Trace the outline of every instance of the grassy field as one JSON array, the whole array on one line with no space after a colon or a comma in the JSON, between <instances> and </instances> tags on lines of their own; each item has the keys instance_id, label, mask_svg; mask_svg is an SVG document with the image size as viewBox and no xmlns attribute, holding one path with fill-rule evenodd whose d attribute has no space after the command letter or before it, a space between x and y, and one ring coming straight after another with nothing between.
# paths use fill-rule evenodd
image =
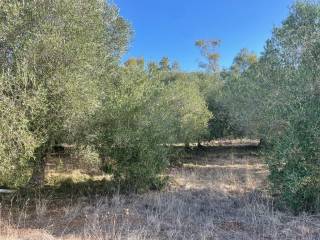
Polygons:
<instances>
[{"instance_id":1,"label":"grassy field","mask_svg":"<svg viewBox=\"0 0 320 240\"><path fill-rule=\"evenodd\" d=\"M87 239L91 240L114 239L222 239L248 240L267 239L273 240L284 239L300 239L313 240L320 239L320 216L314 216L306 215L296 216L276 210L272 200L267 192L266 178L268 174L266 167L258 157L256 153L246 150L224 149L189 153L179 159L179 164L168 171L170 178L170 185L163 191L130 196L118 194L111 196L98 194L88 197L77 197L77 194L66 197L48 196L39 195L35 200L29 200L24 198L24 202L17 207L14 203L2 202L0 209L0 239L43 240L49 239L74 240ZM57 170L51 169L48 175L52 183L58 178L74 178L78 181L82 182L101 180L108 181L108 176L99 176L91 174L84 174L81 170L71 169L63 175Z\"/></svg>"}]
</instances>

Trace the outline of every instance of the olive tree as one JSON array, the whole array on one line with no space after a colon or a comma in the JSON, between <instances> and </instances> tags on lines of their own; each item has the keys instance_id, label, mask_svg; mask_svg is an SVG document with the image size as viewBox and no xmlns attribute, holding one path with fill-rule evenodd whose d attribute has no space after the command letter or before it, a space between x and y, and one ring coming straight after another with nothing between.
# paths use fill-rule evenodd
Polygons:
<instances>
[{"instance_id":1,"label":"olive tree","mask_svg":"<svg viewBox=\"0 0 320 240\"><path fill-rule=\"evenodd\" d=\"M20 77L19 65L23 65L25 73L33 77L32 84L27 84L25 98L32 96L34 91L41 87L41 103L42 107L31 118L27 113L25 122L21 119L17 124L23 124L22 129L26 129L31 138L41 140L34 150L29 152L30 158L28 164L32 166L33 172L30 182L37 184L43 183L44 174L45 158L52 145L65 139L76 136L82 136L81 132L85 129L84 123L95 112L95 108L99 105L99 100L104 93L100 92L101 79L116 63L126 47L130 31L127 23L119 14L115 7L101 0L90 1L86 0L78 1L72 0L46 1L42 0L14 1L5 0L0 2L0 49L1 53L0 68L5 74L2 80L7 78L7 73L10 78L17 81L10 82L14 89L19 85ZM11 97L8 89L4 89L4 97ZM17 149L6 147L7 151L17 151ZM10 138L13 144L15 138ZM22 113L28 110L22 109Z\"/></svg>"},{"instance_id":2,"label":"olive tree","mask_svg":"<svg viewBox=\"0 0 320 240\"><path fill-rule=\"evenodd\" d=\"M0 186L4 185L8 187L16 187L26 182L32 173L32 168L30 162L35 158L34 151L45 141L40 134L38 134L31 129L30 122L34 121L39 112L46 112L44 101L45 92L43 87L39 85L36 87L31 87L34 83L34 77L27 72L24 66L19 66L15 75L8 73L3 73L0 77L0 157L1 161L0 168Z\"/></svg>"},{"instance_id":3,"label":"olive tree","mask_svg":"<svg viewBox=\"0 0 320 240\"><path fill-rule=\"evenodd\" d=\"M189 143L190 143L199 141L207 135L208 127L208 122L212 117L212 113L208 109L208 107L204 97L201 93L197 84L192 80L194 79L187 75L180 75L175 82L169 84L166 90L166 99L167 97L169 111L171 111L175 115L176 133L178 141L185 143L188 147Z\"/></svg>"},{"instance_id":4,"label":"olive tree","mask_svg":"<svg viewBox=\"0 0 320 240\"><path fill-rule=\"evenodd\" d=\"M274 194L279 197L280 203L296 212L305 211L319 211L320 202L319 153L320 130L319 119L320 114L319 101L319 66L320 8L319 3L305 2L297 2L292 8L289 16L280 27L274 29L272 38L268 40L264 52L257 63L244 72L238 80L229 83L230 108L235 117L252 135L266 139L268 144L266 151L266 156L270 171L271 188Z\"/></svg>"},{"instance_id":5,"label":"olive tree","mask_svg":"<svg viewBox=\"0 0 320 240\"><path fill-rule=\"evenodd\" d=\"M105 86L106 95L96 116L96 145L104 162L104 170L112 174L114 180L118 183L122 190L131 191L141 191L160 187L164 184L162 174L168 165L168 150L167 144L177 143L179 141L188 141L197 140L200 135L206 131L208 119L210 115L196 85L182 79L170 84L163 81L154 81L144 69L137 65L122 67L116 72L113 79L108 86Z\"/></svg>"},{"instance_id":6,"label":"olive tree","mask_svg":"<svg viewBox=\"0 0 320 240\"><path fill-rule=\"evenodd\" d=\"M161 100L161 94L164 86L161 82L155 81L150 81L146 72L138 66L129 66L118 70L115 74L114 81L109 85L105 87L106 94L101 104L101 109L97 111L96 122L96 145L104 162L104 170L112 174L115 181L120 184L121 188L128 191L142 191L156 186L162 182L158 175L166 168L168 162L167 155L167 148L162 144L173 141L172 130L169 119L170 115L167 111L167 107Z\"/></svg>"}]
</instances>

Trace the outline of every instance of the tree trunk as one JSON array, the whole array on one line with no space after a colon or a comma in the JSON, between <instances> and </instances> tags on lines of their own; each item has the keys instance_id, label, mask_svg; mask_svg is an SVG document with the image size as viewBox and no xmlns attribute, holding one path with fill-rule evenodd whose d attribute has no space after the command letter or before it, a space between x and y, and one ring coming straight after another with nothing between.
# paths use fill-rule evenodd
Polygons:
<instances>
[{"instance_id":1,"label":"tree trunk","mask_svg":"<svg viewBox=\"0 0 320 240\"><path fill-rule=\"evenodd\" d=\"M197 145L198 150L202 150L205 148L201 145L201 141L199 140L198 140Z\"/></svg>"},{"instance_id":2,"label":"tree trunk","mask_svg":"<svg viewBox=\"0 0 320 240\"><path fill-rule=\"evenodd\" d=\"M45 144L44 144L37 149L35 153L36 161L34 165L32 175L29 181L28 186L37 187L43 187L45 178L45 174L46 158L48 151L49 147Z\"/></svg>"}]
</instances>

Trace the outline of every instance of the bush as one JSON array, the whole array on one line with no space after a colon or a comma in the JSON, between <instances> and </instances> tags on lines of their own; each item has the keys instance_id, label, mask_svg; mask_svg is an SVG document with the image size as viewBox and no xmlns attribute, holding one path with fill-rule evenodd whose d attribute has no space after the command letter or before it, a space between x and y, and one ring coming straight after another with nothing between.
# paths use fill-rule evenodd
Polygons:
<instances>
[{"instance_id":1,"label":"bush","mask_svg":"<svg viewBox=\"0 0 320 240\"><path fill-rule=\"evenodd\" d=\"M97 151L91 146L79 146L76 150L75 155L78 161L81 168L87 170L87 172L91 173L92 172L98 172L101 168L101 160L99 155Z\"/></svg>"},{"instance_id":2,"label":"bush","mask_svg":"<svg viewBox=\"0 0 320 240\"><path fill-rule=\"evenodd\" d=\"M199 92L193 83L180 81L169 83L161 81L151 81L142 67L130 67L120 68L115 83L106 90L105 104L97 114L98 123L96 124L98 133L96 146L105 162L105 170L113 174L114 180L120 184L122 190L131 191L143 191L162 187L164 179L161 175L168 165L168 148L164 145L177 142L178 140L189 141L197 139L206 129L209 116L204 100L200 97Z\"/></svg>"},{"instance_id":3,"label":"bush","mask_svg":"<svg viewBox=\"0 0 320 240\"><path fill-rule=\"evenodd\" d=\"M104 1L99 0L85 1L68 0L46 1L22 1L0 0L0 73L9 75L0 78L0 105L1 117L0 150L1 158L0 167L1 171L0 177L7 180L10 175L10 184L20 185L30 179L29 184L41 186L44 181L44 173L46 161L46 157L52 146L63 141L76 142L86 142L91 130L88 123L99 104L99 100L104 93L100 91L100 85L106 84L103 80L108 78L103 76L109 75L115 65L126 48L130 34L130 28L126 21L120 16L116 7ZM18 179L14 184L15 176L24 176ZM31 167L33 171L31 179L29 171ZM22 72L20 65L24 67Z\"/></svg>"},{"instance_id":4,"label":"bush","mask_svg":"<svg viewBox=\"0 0 320 240\"><path fill-rule=\"evenodd\" d=\"M306 102L301 103L298 116L290 121L290 126L278 137L271 142L273 147L267 153L267 159L270 170L270 174L269 178L272 185L272 189L275 194L280 195L281 205L287 206L296 213L304 211L316 212L320 210L320 165L319 163L320 149L319 145L320 141L320 124L318 120L320 117L320 111L317 109L320 103L319 97L310 97Z\"/></svg>"},{"instance_id":5,"label":"bush","mask_svg":"<svg viewBox=\"0 0 320 240\"><path fill-rule=\"evenodd\" d=\"M281 28L275 30L273 42L273 49L278 51L278 58L283 64L281 69L277 72L283 72L281 82L277 88L279 92L274 89L272 94L278 103L269 105L274 107L267 111L269 117L267 119L272 119L274 130L269 131L268 136L273 146L273 152L270 156L268 162L271 170L270 179L273 191L280 194L280 200L296 213L303 211L308 211L315 212L320 210L320 161L320 108L319 87L320 81L318 77L320 73L319 62L319 58L320 44L319 40L320 32L320 4L310 3L297 3L292 10L291 14ZM287 33L293 29L296 29L296 33L289 36Z\"/></svg>"},{"instance_id":6,"label":"bush","mask_svg":"<svg viewBox=\"0 0 320 240\"><path fill-rule=\"evenodd\" d=\"M168 135L170 139L170 128L166 129L164 124L166 113L162 116L157 114L164 109L160 102L161 83L149 81L145 72L141 69L124 68L119 70L117 74L117 81L106 89L106 96L102 104L102 108L97 112L96 122L97 132L96 145L101 157L105 163L104 170L112 174L115 181L120 185L123 190L138 191L143 191L148 189L152 185L152 181L157 178L159 173L163 171L167 164L165 149L161 144Z\"/></svg>"},{"instance_id":7,"label":"bush","mask_svg":"<svg viewBox=\"0 0 320 240\"><path fill-rule=\"evenodd\" d=\"M19 67L18 73L14 76L8 73L0 75L0 160L0 186L15 187L21 186L28 181L32 172L32 166L34 159L34 151L42 142L42 136L30 130L30 122L38 112L43 110L42 97L43 95L42 88L27 90L27 86L33 83L33 78L24 67Z\"/></svg>"},{"instance_id":8,"label":"bush","mask_svg":"<svg viewBox=\"0 0 320 240\"><path fill-rule=\"evenodd\" d=\"M172 128L175 133L177 140L187 144L199 141L202 138L208 135L208 122L212 117L212 113L208 109L206 102L199 89L198 85L189 78L190 77L183 76L172 83L168 85L164 93L163 97L167 107L166 111L172 114L170 120L173 123Z\"/></svg>"},{"instance_id":9,"label":"bush","mask_svg":"<svg viewBox=\"0 0 320 240\"><path fill-rule=\"evenodd\" d=\"M266 150L267 161L270 171L269 179L273 193L278 196L279 202L283 207L287 207L296 213L303 211L315 212L320 210L320 174L320 121L320 82L319 78L320 72L319 60L320 46L320 7L319 3L298 2L293 7L289 16L283 23L281 27L274 29L272 38L268 40L264 52L257 63L253 65L241 75L239 79L228 83L230 111L236 120L240 121L247 133L255 137L264 138L270 146Z\"/></svg>"}]
</instances>

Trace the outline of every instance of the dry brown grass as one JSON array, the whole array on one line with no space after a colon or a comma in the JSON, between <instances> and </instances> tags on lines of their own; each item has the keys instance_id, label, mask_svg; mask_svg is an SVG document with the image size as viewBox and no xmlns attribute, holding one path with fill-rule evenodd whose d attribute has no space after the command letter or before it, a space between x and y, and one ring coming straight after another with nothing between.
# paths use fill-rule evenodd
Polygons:
<instances>
[{"instance_id":1,"label":"dry brown grass","mask_svg":"<svg viewBox=\"0 0 320 240\"><path fill-rule=\"evenodd\" d=\"M33 212L28 212L27 207L21 208L17 211L1 208L0 221L0 239L14 240L18 239L29 240L44 240L49 239L74 240L87 239L91 240L120 239L228 239L250 240L267 239L271 240L286 239L300 239L313 240L320 239L320 217L314 216L302 215L298 217L275 210L265 188L267 172L266 167L253 155L229 153L225 154L208 153L197 156L187 156L182 160L183 166L170 169L171 185L164 192L152 192L142 195L103 197L74 199L71 201L40 199L35 204Z\"/></svg>"}]
</instances>

